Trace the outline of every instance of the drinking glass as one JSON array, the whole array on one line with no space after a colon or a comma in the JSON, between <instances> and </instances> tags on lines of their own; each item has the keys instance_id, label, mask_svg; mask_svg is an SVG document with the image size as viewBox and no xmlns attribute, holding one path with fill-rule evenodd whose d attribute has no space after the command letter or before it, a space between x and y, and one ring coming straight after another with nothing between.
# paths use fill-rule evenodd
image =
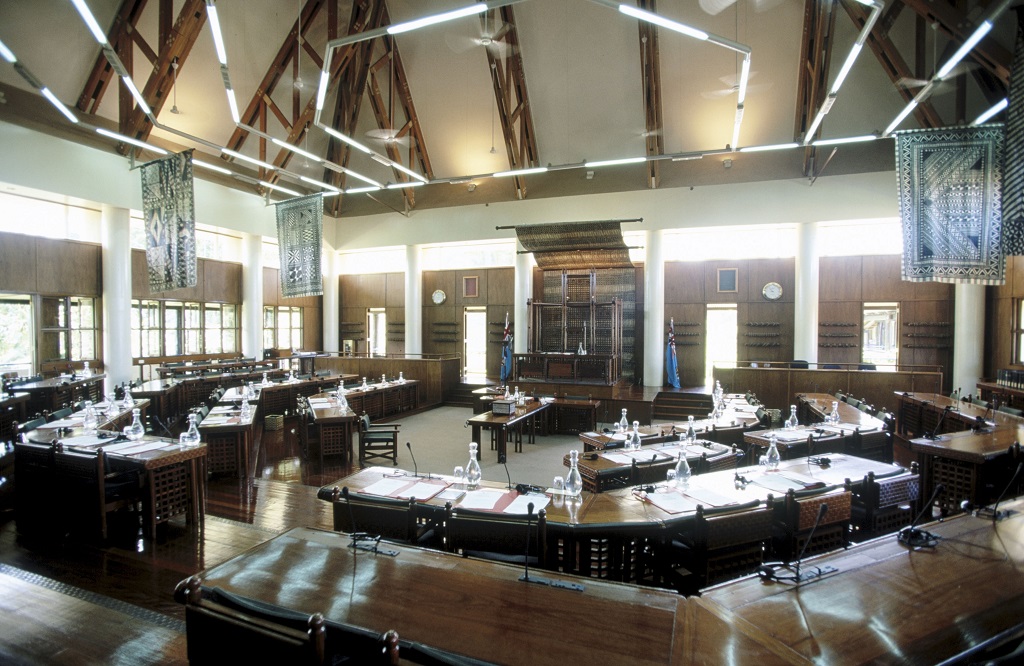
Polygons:
<instances>
[{"instance_id":1,"label":"drinking glass","mask_svg":"<svg viewBox=\"0 0 1024 666\"><path fill-rule=\"evenodd\" d=\"M455 466L454 469L453 475L455 478L455 483L459 484L463 484L465 481L465 474L463 466Z\"/></svg>"},{"instance_id":2,"label":"drinking glass","mask_svg":"<svg viewBox=\"0 0 1024 666\"><path fill-rule=\"evenodd\" d=\"M553 489L561 491L564 487L564 478L561 476L555 476L553 480Z\"/></svg>"},{"instance_id":3,"label":"drinking glass","mask_svg":"<svg viewBox=\"0 0 1024 666\"><path fill-rule=\"evenodd\" d=\"M670 488L675 488L677 485L677 473L675 469L670 468L666 472L666 485Z\"/></svg>"}]
</instances>

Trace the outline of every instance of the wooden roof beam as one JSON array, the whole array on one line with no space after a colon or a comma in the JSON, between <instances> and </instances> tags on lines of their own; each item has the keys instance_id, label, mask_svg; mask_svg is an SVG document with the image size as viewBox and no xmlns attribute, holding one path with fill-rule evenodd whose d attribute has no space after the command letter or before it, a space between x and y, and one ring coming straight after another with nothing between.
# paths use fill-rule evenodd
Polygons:
<instances>
[{"instance_id":1,"label":"wooden roof beam","mask_svg":"<svg viewBox=\"0 0 1024 666\"><path fill-rule=\"evenodd\" d=\"M79 110L89 114L96 114L109 84L116 76L112 66L108 63L101 49L75 106ZM123 0L112 25L107 35L107 39L113 49L118 52L122 40L128 40L127 27L136 25L148 0Z\"/></svg>"},{"instance_id":2,"label":"wooden roof beam","mask_svg":"<svg viewBox=\"0 0 1024 666\"><path fill-rule=\"evenodd\" d=\"M664 154L663 120L663 108L661 93L659 35L657 27L646 21L638 21L638 26L643 84L643 101L645 116L645 147L647 156L659 156ZM660 185L660 160L650 160L646 162L647 172L647 186L653 190ZM656 13L656 0L639 0L638 7Z\"/></svg>"},{"instance_id":3,"label":"wooden roof beam","mask_svg":"<svg viewBox=\"0 0 1024 666\"><path fill-rule=\"evenodd\" d=\"M804 10L803 37L801 45L800 65L798 69L796 114L794 132L794 137L798 140L802 139L825 100L828 92L828 85L836 17L835 0L806 0ZM804 148L803 174L808 177L813 175L816 148L809 145ZM820 124L815 133L820 136L821 128Z\"/></svg>"}]
</instances>

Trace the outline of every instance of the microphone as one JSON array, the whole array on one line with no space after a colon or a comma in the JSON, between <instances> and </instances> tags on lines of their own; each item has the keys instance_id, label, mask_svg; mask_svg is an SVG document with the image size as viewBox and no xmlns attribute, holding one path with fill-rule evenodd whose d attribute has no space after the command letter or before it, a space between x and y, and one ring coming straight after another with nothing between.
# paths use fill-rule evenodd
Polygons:
<instances>
[{"instance_id":1,"label":"microphone","mask_svg":"<svg viewBox=\"0 0 1024 666\"><path fill-rule=\"evenodd\" d=\"M414 465L414 477L418 477L418 468L416 460L411 447L411 442L407 442L407 448L409 452Z\"/></svg>"},{"instance_id":2,"label":"microphone","mask_svg":"<svg viewBox=\"0 0 1024 666\"><path fill-rule=\"evenodd\" d=\"M909 526L903 529L898 533L897 540L911 549L924 548L933 548L937 545L938 537L926 531L916 529L917 524L931 509L933 504L937 498L945 489L944 485L940 483L935 488L931 496L918 515Z\"/></svg>"},{"instance_id":3,"label":"microphone","mask_svg":"<svg viewBox=\"0 0 1024 666\"><path fill-rule=\"evenodd\" d=\"M1024 469L1024 461L1018 464L1015 472L1011 478L1010 482L1006 486L993 507L993 525L998 522L1001 518L1010 516L1011 511L1006 511L1001 517L998 508L998 504L1002 501L1021 473L1022 469Z\"/></svg>"},{"instance_id":4,"label":"microphone","mask_svg":"<svg viewBox=\"0 0 1024 666\"><path fill-rule=\"evenodd\" d=\"M828 503L821 503L815 521L799 554L792 574L780 575L778 568L787 568L783 565L765 564L757 568L757 575L764 581L794 582L795 584L838 571L836 567L829 565L822 565L815 567L814 571L803 575L801 573L801 565L805 552L828 509Z\"/></svg>"},{"instance_id":5,"label":"microphone","mask_svg":"<svg viewBox=\"0 0 1024 666\"><path fill-rule=\"evenodd\" d=\"M575 582L537 577L531 577L529 571L530 545L530 534L532 529L534 505L531 501L527 507L526 534L526 544L524 556L524 572L518 581L549 586L553 588L559 588L581 592L585 589L583 585ZM538 515L538 521L545 515L543 509ZM538 561L544 554L539 552L539 553Z\"/></svg>"},{"instance_id":6,"label":"microphone","mask_svg":"<svg viewBox=\"0 0 1024 666\"><path fill-rule=\"evenodd\" d=\"M946 415L952 408L951 406L946 406L937 421L935 426L930 434L923 435L925 438L931 440L938 440L938 432L943 422Z\"/></svg>"},{"instance_id":7,"label":"microphone","mask_svg":"<svg viewBox=\"0 0 1024 666\"><path fill-rule=\"evenodd\" d=\"M811 542L816 531L822 519L826 514L829 508L827 503L823 502L820 506L814 523L798 556L795 569L795 582L801 582L801 574L800 572L802 560L807 548Z\"/></svg>"},{"instance_id":8,"label":"microphone","mask_svg":"<svg viewBox=\"0 0 1024 666\"><path fill-rule=\"evenodd\" d=\"M364 532L357 531L352 506L351 499L348 487L344 486L341 491L341 493L347 505L350 521L350 535L352 540L349 547L354 549L360 547L356 544L360 541L369 540L374 541L373 547L363 547L375 553L381 537Z\"/></svg>"},{"instance_id":9,"label":"microphone","mask_svg":"<svg viewBox=\"0 0 1024 666\"><path fill-rule=\"evenodd\" d=\"M508 468L506 462L502 459L502 464L506 472L507 477L508 481L508 486L506 487L510 490L513 488ZM529 505L532 511L532 504Z\"/></svg>"},{"instance_id":10,"label":"microphone","mask_svg":"<svg viewBox=\"0 0 1024 666\"><path fill-rule=\"evenodd\" d=\"M529 565L530 539L534 506L533 502L529 502L527 508L526 535L525 544L526 542L524 557L524 573L520 580L531 583L529 575Z\"/></svg>"}]
</instances>

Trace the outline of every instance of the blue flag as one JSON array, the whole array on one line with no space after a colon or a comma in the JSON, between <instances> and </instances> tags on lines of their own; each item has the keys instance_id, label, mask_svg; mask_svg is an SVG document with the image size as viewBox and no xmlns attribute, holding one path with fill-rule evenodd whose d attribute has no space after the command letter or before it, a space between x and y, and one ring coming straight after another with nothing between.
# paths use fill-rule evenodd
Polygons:
<instances>
[{"instance_id":1,"label":"blue flag","mask_svg":"<svg viewBox=\"0 0 1024 666\"><path fill-rule=\"evenodd\" d=\"M503 385L512 375L512 362L513 364L512 351L513 336L508 319L508 313L506 313L501 362L500 375L500 381Z\"/></svg>"},{"instance_id":2,"label":"blue flag","mask_svg":"<svg viewBox=\"0 0 1024 666\"><path fill-rule=\"evenodd\" d=\"M666 353L665 368L669 385L676 388L680 388L680 381L678 375L678 367L675 340L674 327L674 322L671 318L668 330L668 339L666 347Z\"/></svg>"}]
</instances>

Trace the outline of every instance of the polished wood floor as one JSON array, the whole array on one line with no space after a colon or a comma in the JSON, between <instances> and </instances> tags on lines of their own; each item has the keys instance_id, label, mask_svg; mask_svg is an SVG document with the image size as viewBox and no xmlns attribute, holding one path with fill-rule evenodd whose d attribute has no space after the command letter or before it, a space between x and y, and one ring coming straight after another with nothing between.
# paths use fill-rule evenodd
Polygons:
<instances>
[{"instance_id":1,"label":"polished wood floor","mask_svg":"<svg viewBox=\"0 0 1024 666\"><path fill-rule=\"evenodd\" d=\"M84 541L79 537L28 539L17 531L17 518L10 512L0 515L0 649L0 664L74 663L79 664L160 664L185 662L184 610L171 598L176 584L190 575L224 561L295 526L331 528L329 506L315 497L318 487L349 474L349 469L335 465L320 469L319 460L305 461L292 432L295 420L286 420L284 430L261 432L255 479L210 478L205 523L202 527L187 527L182 517L160 528L155 542L143 537L139 521L130 515L112 525L108 543Z\"/></svg>"}]
</instances>

